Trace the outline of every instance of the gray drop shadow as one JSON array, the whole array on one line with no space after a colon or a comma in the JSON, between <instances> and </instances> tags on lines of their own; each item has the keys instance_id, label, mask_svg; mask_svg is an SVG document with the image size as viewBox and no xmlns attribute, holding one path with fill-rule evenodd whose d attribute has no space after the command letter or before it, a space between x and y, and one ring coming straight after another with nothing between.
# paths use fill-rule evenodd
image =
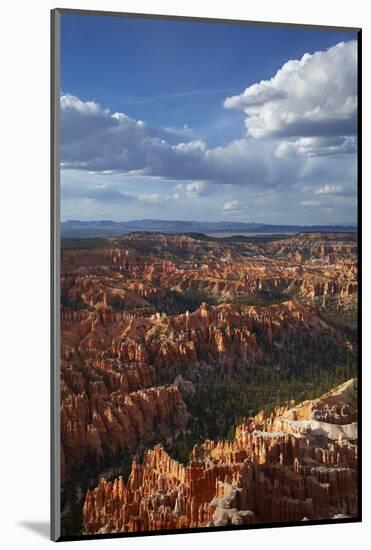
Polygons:
<instances>
[{"instance_id":1,"label":"gray drop shadow","mask_svg":"<svg viewBox=\"0 0 371 550\"><path fill-rule=\"evenodd\" d=\"M17 524L23 527L32 531L40 536L40 537L49 539L50 537L50 523L45 521L46 522L32 521L21 521Z\"/></svg>"}]
</instances>

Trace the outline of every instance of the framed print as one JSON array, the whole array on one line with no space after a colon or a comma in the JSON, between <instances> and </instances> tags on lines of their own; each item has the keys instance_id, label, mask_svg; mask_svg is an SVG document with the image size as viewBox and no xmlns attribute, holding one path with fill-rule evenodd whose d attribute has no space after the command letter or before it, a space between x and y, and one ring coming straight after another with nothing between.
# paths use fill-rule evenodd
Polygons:
<instances>
[{"instance_id":1,"label":"framed print","mask_svg":"<svg viewBox=\"0 0 371 550\"><path fill-rule=\"evenodd\" d=\"M83 539L353 522L361 520L360 410L360 241L361 159L360 97L361 29L57 9L52 12L52 539L61 541Z\"/></svg>"}]
</instances>

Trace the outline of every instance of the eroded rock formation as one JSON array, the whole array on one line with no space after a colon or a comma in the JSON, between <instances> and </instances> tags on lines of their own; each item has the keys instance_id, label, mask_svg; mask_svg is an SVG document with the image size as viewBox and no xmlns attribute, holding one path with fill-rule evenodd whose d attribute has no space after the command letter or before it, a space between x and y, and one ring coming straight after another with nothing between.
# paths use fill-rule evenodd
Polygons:
<instances>
[{"instance_id":1,"label":"eroded rock formation","mask_svg":"<svg viewBox=\"0 0 371 550\"><path fill-rule=\"evenodd\" d=\"M84 467L89 466L95 481L101 471L104 475L98 486L86 495L83 518L85 533L168 529L327 517L337 514L355 515L357 462L356 433L357 410L352 384L299 406L276 410L272 416L261 413L237 426L234 441L215 440L194 448L190 462L184 466L172 459L163 448L172 449L179 436L190 435L192 421L189 403L194 397L199 416L199 389L219 379L233 388L240 382L248 385L250 378L259 378L259 368L269 381L293 374L299 377L302 369L315 372L326 351L327 363L354 352L355 342L337 321L357 311L357 243L354 234L306 234L276 239L214 239L185 235L158 235L138 233L107 241L101 246L62 250L61 302L61 476L67 486L72 477L77 486ZM124 455L136 458L128 482L104 474L114 459L116 465ZM209 417L224 415L217 401ZM236 402L236 396L225 394L223 403ZM216 432L222 438L228 431Z\"/></svg>"},{"instance_id":2,"label":"eroded rock formation","mask_svg":"<svg viewBox=\"0 0 371 550\"><path fill-rule=\"evenodd\" d=\"M259 522L276 522L331 518L339 514L350 516L357 514L357 444L356 423L347 421L357 418L355 379L314 401L302 403L291 409L278 409L270 415L263 414L247 419L237 428L234 441L207 441L200 447L194 448L190 462L185 466L173 460L160 445L146 452L142 464L133 463L127 484L120 478L110 481L102 479L97 488L87 492L83 512L84 533L119 532L247 524ZM319 423L316 419L319 410L332 410L334 414Z\"/></svg>"}]
</instances>

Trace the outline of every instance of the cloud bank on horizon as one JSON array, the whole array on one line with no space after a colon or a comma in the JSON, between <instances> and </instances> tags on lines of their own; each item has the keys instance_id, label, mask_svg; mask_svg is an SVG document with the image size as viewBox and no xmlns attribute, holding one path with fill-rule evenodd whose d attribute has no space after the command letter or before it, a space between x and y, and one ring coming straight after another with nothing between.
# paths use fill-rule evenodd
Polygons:
<instances>
[{"instance_id":1,"label":"cloud bank on horizon","mask_svg":"<svg viewBox=\"0 0 371 550\"><path fill-rule=\"evenodd\" d=\"M288 60L271 78L250 84L239 94L225 98L221 110L226 116L232 110L241 112L246 132L222 145L212 147L186 123L182 128L159 127L110 109L96 101L84 101L70 92L61 95L61 122L62 218L127 220L140 217L144 218L255 221L270 223L354 223L356 219L357 41L351 40L312 54L305 53L300 59Z\"/></svg>"}]
</instances>

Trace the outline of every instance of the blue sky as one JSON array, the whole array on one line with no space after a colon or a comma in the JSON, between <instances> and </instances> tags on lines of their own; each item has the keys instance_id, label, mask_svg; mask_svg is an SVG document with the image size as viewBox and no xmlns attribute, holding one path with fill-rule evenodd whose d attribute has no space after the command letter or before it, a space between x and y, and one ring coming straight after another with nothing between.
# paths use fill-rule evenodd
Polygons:
<instances>
[{"instance_id":1,"label":"blue sky","mask_svg":"<svg viewBox=\"0 0 371 550\"><path fill-rule=\"evenodd\" d=\"M256 221L271 223L352 223L356 220L355 199L355 154L356 64L355 33L278 27L122 18L68 14L62 16L61 36L62 140L62 219L107 219L124 220L136 218L193 219ZM293 66L282 69L289 60L294 60Z\"/></svg>"}]
</instances>

